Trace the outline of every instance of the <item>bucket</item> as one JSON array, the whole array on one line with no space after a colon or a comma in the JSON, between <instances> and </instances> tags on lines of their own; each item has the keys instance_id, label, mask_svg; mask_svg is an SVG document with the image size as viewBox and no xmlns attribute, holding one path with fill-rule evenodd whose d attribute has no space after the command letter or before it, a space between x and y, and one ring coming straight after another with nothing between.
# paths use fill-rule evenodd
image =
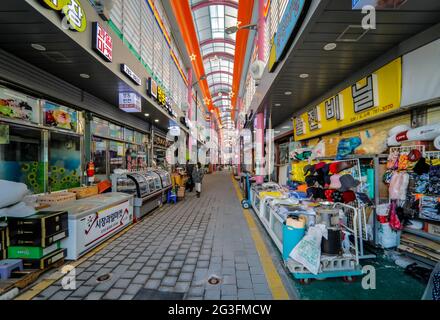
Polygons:
<instances>
[{"instance_id":1,"label":"bucket","mask_svg":"<svg viewBox=\"0 0 440 320\"><path fill-rule=\"evenodd\" d=\"M305 228L295 228L290 226L286 226L284 223L283 228L283 259L287 261L291 252L305 235Z\"/></svg>"},{"instance_id":2,"label":"bucket","mask_svg":"<svg viewBox=\"0 0 440 320\"><path fill-rule=\"evenodd\" d=\"M342 249L341 230L335 229L328 229L328 239L322 238L321 247L321 251L323 254L334 255L339 255L342 251Z\"/></svg>"}]
</instances>

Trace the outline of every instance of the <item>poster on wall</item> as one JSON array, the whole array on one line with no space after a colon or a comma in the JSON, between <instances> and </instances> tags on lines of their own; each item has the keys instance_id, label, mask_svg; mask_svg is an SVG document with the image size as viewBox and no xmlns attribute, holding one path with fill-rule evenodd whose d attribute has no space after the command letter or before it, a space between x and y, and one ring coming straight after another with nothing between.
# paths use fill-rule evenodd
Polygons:
<instances>
[{"instance_id":1,"label":"poster on wall","mask_svg":"<svg viewBox=\"0 0 440 320\"><path fill-rule=\"evenodd\" d=\"M81 164L80 139L79 137L65 134L52 134L50 141L49 164L49 185L51 191L57 191L72 188L79 187L81 183Z\"/></svg>"},{"instance_id":2,"label":"poster on wall","mask_svg":"<svg viewBox=\"0 0 440 320\"><path fill-rule=\"evenodd\" d=\"M44 101L43 103L44 125L66 130L77 131L78 119L78 115L76 110L53 103L48 101Z\"/></svg>"},{"instance_id":3,"label":"poster on wall","mask_svg":"<svg viewBox=\"0 0 440 320\"><path fill-rule=\"evenodd\" d=\"M133 210L128 201L127 201L120 204L86 216L79 221L79 225L77 231L77 238L80 242L78 248L78 252L82 253L112 235L123 229L133 221Z\"/></svg>"},{"instance_id":4,"label":"poster on wall","mask_svg":"<svg viewBox=\"0 0 440 320\"><path fill-rule=\"evenodd\" d=\"M39 123L39 100L35 98L20 93L0 86L0 117L22 120L35 123Z\"/></svg>"},{"instance_id":5,"label":"poster on wall","mask_svg":"<svg viewBox=\"0 0 440 320\"><path fill-rule=\"evenodd\" d=\"M294 123L295 136L297 140L303 140L318 136L366 121L381 117L401 107L402 59L398 58L348 87L343 90L334 96L328 98L316 106L308 110L295 118Z\"/></svg>"}]
</instances>

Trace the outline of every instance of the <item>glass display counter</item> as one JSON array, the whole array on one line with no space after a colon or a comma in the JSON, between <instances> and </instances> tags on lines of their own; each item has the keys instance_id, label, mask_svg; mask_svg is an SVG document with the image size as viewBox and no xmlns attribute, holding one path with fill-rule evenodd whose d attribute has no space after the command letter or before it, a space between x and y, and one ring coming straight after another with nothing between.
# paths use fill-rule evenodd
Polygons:
<instances>
[{"instance_id":1,"label":"glass display counter","mask_svg":"<svg viewBox=\"0 0 440 320\"><path fill-rule=\"evenodd\" d=\"M166 200L167 194L171 187L171 179L169 173L163 170L146 170L148 171L143 171L120 174L114 174L111 176L113 192L121 192L135 195L134 202L134 219L137 220L141 218L156 208L161 206Z\"/></svg>"}]
</instances>

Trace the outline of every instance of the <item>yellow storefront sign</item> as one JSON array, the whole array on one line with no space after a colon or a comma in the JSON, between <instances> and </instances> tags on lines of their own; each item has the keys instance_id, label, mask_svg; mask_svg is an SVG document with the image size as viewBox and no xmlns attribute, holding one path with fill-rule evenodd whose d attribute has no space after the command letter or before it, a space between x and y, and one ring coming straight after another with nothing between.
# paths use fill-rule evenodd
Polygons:
<instances>
[{"instance_id":1,"label":"yellow storefront sign","mask_svg":"<svg viewBox=\"0 0 440 320\"><path fill-rule=\"evenodd\" d=\"M400 108L402 75L401 58L398 58L370 75L319 104L294 119L294 126L295 140L303 140L322 135L326 133L347 127L379 117Z\"/></svg>"}]
</instances>

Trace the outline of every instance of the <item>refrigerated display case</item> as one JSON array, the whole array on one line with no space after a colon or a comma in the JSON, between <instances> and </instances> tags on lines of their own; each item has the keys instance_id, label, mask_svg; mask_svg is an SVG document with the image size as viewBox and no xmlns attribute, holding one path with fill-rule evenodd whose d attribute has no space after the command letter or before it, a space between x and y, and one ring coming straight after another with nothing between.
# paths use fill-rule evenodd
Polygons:
<instances>
[{"instance_id":1,"label":"refrigerated display case","mask_svg":"<svg viewBox=\"0 0 440 320\"><path fill-rule=\"evenodd\" d=\"M121 174L114 174L111 176L112 184L112 192L122 192L135 195L134 204L134 217L135 221L141 218L156 208L162 205L166 200L167 194L171 187L169 175L166 171L161 173L165 182L166 183L162 183L161 175L155 171L149 170L148 171L138 172L132 172Z\"/></svg>"},{"instance_id":2,"label":"refrigerated display case","mask_svg":"<svg viewBox=\"0 0 440 320\"><path fill-rule=\"evenodd\" d=\"M154 172L155 172L159 175L161 180L162 186L164 188L171 186L171 179L170 174L166 171L162 169L155 169Z\"/></svg>"}]
</instances>

